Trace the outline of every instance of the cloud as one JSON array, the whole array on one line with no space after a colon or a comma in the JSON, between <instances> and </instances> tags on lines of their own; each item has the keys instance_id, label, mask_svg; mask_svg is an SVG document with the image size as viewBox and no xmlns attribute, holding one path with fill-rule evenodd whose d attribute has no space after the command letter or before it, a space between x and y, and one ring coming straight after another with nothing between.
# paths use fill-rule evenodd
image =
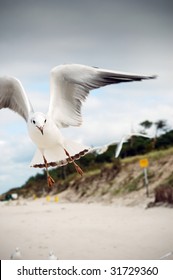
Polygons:
<instances>
[{"instance_id":1,"label":"cloud","mask_svg":"<svg viewBox=\"0 0 173 280\"><path fill-rule=\"evenodd\" d=\"M32 144L28 137L24 136L23 134L19 134L16 138L14 135L6 134L6 138L4 137L5 140L1 140L0 143L1 160L0 177L0 193L4 192L6 189L14 187L18 187L22 185L27 179L30 175L36 174L36 170L29 168L29 164L34 153L35 148ZM20 140L18 137L20 135Z\"/></svg>"}]
</instances>

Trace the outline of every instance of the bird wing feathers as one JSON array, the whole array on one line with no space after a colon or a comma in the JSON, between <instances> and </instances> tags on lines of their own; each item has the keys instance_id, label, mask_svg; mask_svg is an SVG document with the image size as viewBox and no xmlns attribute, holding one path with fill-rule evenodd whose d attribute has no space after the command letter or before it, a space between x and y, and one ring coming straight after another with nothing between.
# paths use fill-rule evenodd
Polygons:
<instances>
[{"instance_id":1,"label":"bird wing feathers","mask_svg":"<svg viewBox=\"0 0 173 280\"><path fill-rule=\"evenodd\" d=\"M21 116L27 121L30 112L33 111L32 107L28 98L20 82L20 81L13 77L9 77L8 76L4 77L0 77L0 109L4 108L8 108L16 112Z\"/></svg>"},{"instance_id":2,"label":"bird wing feathers","mask_svg":"<svg viewBox=\"0 0 173 280\"><path fill-rule=\"evenodd\" d=\"M151 79L156 77L154 76L148 76L132 74L124 73L120 73L113 71L96 68L83 65L73 64L67 64L58 66L52 69L51 74L51 85L50 103L48 113L54 120L56 124L60 127L75 126L79 126L82 122L81 109L82 103L86 98L90 90L98 88L110 84L114 84L124 82L136 81L140 81L144 79Z\"/></svg>"},{"instance_id":3,"label":"bird wing feathers","mask_svg":"<svg viewBox=\"0 0 173 280\"><path fill-rule=\"evenodd\" d=\"M140 133L134 132L136 133L131 133L123 136L120 141L118 145L117 146L115 154L115 158L116 158L118 157L120 153L124 143L133 136L138 136L147 138L151 138L151 136Z\"/></svg>"}]
</instances>

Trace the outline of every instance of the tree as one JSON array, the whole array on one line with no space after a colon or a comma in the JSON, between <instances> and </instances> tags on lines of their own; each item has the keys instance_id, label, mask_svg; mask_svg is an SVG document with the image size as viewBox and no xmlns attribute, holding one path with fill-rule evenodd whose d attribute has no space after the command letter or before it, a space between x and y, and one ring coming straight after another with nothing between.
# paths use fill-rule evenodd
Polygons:
<instances>
[{"instance_id":1,"label":"tree","mask_svg":"<svg viewBox=\"0 0 173 280\"><path fill-rule=\"evenodd\" d=\"M168 128L166 120L159 120L154 123L156 128L155 135L156 139L158 135L158 131L161 130L165 132L166 130L167 132L167 128Z\"/></svg>"},{"instance_id":2,"label":"tree","mask_svg":"<svg viewBox=\"0 0 173 280\"><path fill-rule=\"evenodd\" d=\"M146 130L149 129L149 127L150 129L153 124L153 122L146 120L141 123L140 124L144 129L145 130L141 132L146 133L145 129Z\"/></svg>"},{"instance_id":3,"label":"tree","mask_svg":"<svg viewBox=\"0 0 173 280\"><path fill-rule=\"evenodd\" d=\"M162 131L166 132L164 131L167 131L168 128L166 120L159 120L154 123L155 127L155 136L153 142L153 148L155 148L158 136L158 132L162 130Z\"/></svg>"}]
</instances>

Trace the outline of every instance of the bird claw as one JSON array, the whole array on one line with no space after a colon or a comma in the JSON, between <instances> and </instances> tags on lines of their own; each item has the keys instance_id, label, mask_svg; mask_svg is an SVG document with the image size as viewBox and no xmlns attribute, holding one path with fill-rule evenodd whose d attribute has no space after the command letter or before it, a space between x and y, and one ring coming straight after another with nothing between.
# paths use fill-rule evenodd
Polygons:
<instances>
[{"instance_id":1,"label":"bird claw","mask_svg":"<svg viewBox=\"0 0 173 280\"><path fill-rule=\"evenodd\" d=\"M78 173L82 176L84 172L82 170L75 162L70 155L66 149L64 149L65 152L69 159L74 165L77 172Z\"/></svg>"},{"instance_id":2,"label":"bird claw","mask_svg":"<svg viewBox=\"0 0 173 280\"><path fill-rule=\"evenodd\" d=\"M54 184L55 182L53 178L49 175L47 177L48 188L49 186L51 188Z\"/></svg>"},{"instance_id":3,"label":"bird claw","mask_svg":"<svg viewBox=\"0 0 173 280\"><path fill-rule=\"evenodd\" d=\"M84 172L83 171L76 163L75 165L76 171L82 176Z\"/></svg>"}]
</instances>

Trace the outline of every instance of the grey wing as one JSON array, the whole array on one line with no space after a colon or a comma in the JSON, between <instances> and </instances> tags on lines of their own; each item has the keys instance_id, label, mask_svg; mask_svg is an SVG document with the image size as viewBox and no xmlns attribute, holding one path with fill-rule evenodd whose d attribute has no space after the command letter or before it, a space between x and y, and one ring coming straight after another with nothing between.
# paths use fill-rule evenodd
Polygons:
<instances>
[{"instance_id":1,"label":"grey wing","mask_svg":"<svg viewBox=\"0 0 173 280\"><path fill-rule=\"evenodd\" d=\"M27 122L29 114L33 109L20 81L13 77L6 76L4 77L0 77L0 109L7 108L8 108L16 112L26 120Z\"/></svg>"},{"instance_id":2,"label":"grey wing","mask_svg":"<svg viewBox=\"0 0 173 280\"><path fill-rule=\"evenodd\" d=\"M58 126L63 127L72 125L73 126L79 126L82 122L81 109L82 103L86 98L90 90L94 89L111 84L114 84L123 82L140 81L146 79L152 79L157 76L149 76L116 72L114 71L96 68L83 65L74 64L68 65L59 65L51 70L51 85L50 102L48 114L52 117Z\"/></svg>"}]
</instances>

